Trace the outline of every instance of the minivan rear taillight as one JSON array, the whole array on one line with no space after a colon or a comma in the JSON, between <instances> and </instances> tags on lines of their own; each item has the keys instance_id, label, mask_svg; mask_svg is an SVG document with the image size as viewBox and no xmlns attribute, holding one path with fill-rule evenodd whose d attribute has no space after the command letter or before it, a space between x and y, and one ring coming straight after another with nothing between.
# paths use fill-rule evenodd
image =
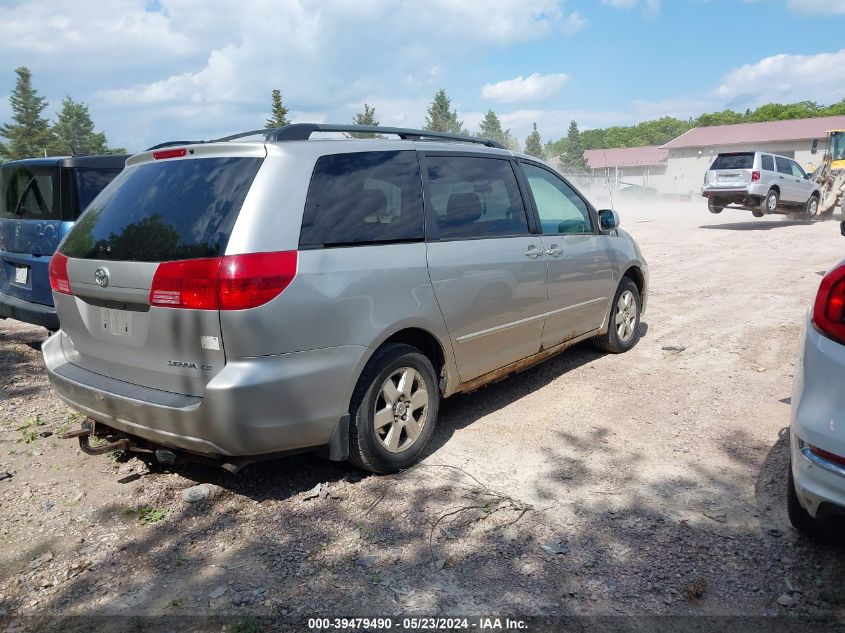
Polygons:
<instances>
[{"instance_id":1,"label":"minivan rear taillight","mask_svg":"<svg viewBox=\"0 0 845 633\"><path fill-rule=\"evenodd\" d=\"M827 273L822 281L815 300L812 319L813 323L818 330L829 337L841 343L845 343L845 264Z\"/></svg>"},{"instance_id":2,"label":"minivan rear taillight","mask_svg":"<svg viewBox=\"0 0 845 633\"><path fill-rule=\"evenodd\" d=\"M64 294L72 294L70 287L68 274L67 272L68 258L61 253L57 252L52 255L48 270L50 283L53 291Z\"/></svg>"},{"instance_id":3,"label":"minivan rear taillight","mask_svg":"<svg viewBox=\"0 0 845 633\"><path fill-rule=\"evenodd\" d=\"M752 173L751 178L752 182L756 182L760 181L761 177L761 172L759 171L752 171Z\"/></svg>"},{"instance_id":4,"label":"minivan rear taillight","mask_svg":"<svg viewBox=\"0 0 845 633\"><path fill-rule=\"evenodd\" d=\"M154 276L149 299L152 306L190 309L223 310L237 310L253 308L268 302L280 294L291 282L296 275L298 251L246 254L204 259L164 262L159 265Z\"/></svg>"}]
</instances>

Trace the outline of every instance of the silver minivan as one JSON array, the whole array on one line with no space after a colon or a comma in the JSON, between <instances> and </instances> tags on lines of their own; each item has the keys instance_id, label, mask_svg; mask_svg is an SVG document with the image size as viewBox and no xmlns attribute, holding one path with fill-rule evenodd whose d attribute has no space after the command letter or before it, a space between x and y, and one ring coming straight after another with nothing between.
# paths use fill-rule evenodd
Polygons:
<instances>
[{"instance_id":1,"label":"silver minivan","mask_svg":"<svg viewBox=\"0 0 845 633\"><path fill-rule=\"evenodd\" d=\"M800 214L811 220L817 217L821 193L819 187L796 161L786 157L758 151L720 153L705 174L702 194L708 201L708 209L715 214L721 213L723 209L733 205L737 208L749 209L755 217L777 213Z\"/></svg>"},{"instance_id":2,"label":"silver minivan","mask_svg":"<svg viewBox=\"0 0 845 633\"><path fill-rule=\"evenodd\" d=\"M540 361L585 338L609 353L625 352L636 344L647 295L648 268L634 240L620 228L613 210L598 211L557 172L534 158L510 152L489 140L404 129L298 124L270 131L258 142L236 137L214 142L162 147L129 158L125 171L94 201L61 245L51 265L51 281L62 328L42 346L49 377L60 397L88 417L82 428L71 433L89 453L106 449L88 444L93 435L109 440L105 447L153 452L164 462L180 456L213 458L231 470L256 459L322 447L328 456L380 473L408 467L420 458L437 422L440 398L475 389ZM327 138L322 132L362 134L379 133L379 138Z\"/></svg>"}]
</instances>

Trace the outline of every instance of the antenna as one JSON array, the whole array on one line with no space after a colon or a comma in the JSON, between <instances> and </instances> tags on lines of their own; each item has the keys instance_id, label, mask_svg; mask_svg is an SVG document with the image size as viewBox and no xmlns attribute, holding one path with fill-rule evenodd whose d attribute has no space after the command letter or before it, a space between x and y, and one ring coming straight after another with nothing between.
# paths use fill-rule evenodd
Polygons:
<instances>
[{"instance_id":1,"label":"antenna","mask_svg":"<svg viewBox=\"0 0 845 633\"><path fill-rule=\"evenodd\" d=\"M79 153L72 143L68 143L69 148L70 147L72 154L74 157L79 155Z\"/></svg>"},{"instance_id":2,"label":"antenna","mask_svg":"<svg viewBox=\"0 0 845 633\"><path fill-rule=\"evenodd\" d=\"M612 189L610 182L609 173L609 167L606 156L606 152L604 148L602 148L605 165L606 179L609 194L610 202L610 206L612 210L614 207Z\"/></svg>"}]
</instances>

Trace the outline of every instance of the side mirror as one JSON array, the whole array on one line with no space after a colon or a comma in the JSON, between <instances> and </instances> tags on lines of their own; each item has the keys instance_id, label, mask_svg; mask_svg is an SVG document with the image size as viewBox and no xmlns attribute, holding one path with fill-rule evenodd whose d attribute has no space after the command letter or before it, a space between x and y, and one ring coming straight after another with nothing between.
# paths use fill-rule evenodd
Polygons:
<instances>
[{"instance_id":1,"label":"side mirror","mask_svg":"<svg viewBox=\"0 0 845 633\"><path fill-rule=\"evenodd\" d=\"M842 235L845 236L845 220L841 222L840 226L840 230Z\"/></svg>"},{"instance_id":2,"label":"side mirror","mask_svg":"<svg viewBox=\"0 0 845 633\"><path fill-rule=\"evenodd\" d=\"M816 154L818 153L819 140L818 139L814 139L813 144L812 142L811 154L815 155Z\"/></svg>"},{"instance_id":3,"label":"side mirror","mask_svg":"<svg viewBox=\"0 0 845 633\"><path fill-rule=\"evenodd\" d=\"M611 209L603 209L598 212L601 231L609 231L614 230L619 227L620 223L619 217L617 212Z\"/></svg>"}]
</instances>

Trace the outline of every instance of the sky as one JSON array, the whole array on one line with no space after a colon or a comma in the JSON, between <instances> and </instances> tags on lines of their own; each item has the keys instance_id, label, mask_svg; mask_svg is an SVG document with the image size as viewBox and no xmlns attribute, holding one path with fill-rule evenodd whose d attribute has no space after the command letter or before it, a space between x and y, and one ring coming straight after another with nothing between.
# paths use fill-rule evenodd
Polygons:
<instances>
[{"instance_id":1,"label":"sky","mask_svg":"<svg viewBox=\"0 0 845 633\"><path fill-rule=\"evenodd\" d=\"M845 0L238 0L0 0L0 123L10 120L8 96L15 84L15 67L29 66L36 89L50 101L45 115L52 120L65 95L88 104L98 129L106 133L110 144L136 151L166 140L211 138L262 127L269 114L271 89L280 89L293 121L348 123L365 102L374 107L382 125L421 127L434 92L444 87L465 126L474 132L487 109L493 109L515 136L523 140L535 122L545 141L561 138L574 118L583 129L633 123L666 115L684 118L727 108L743 110L769 102L813 100L826 104L845 99Z\"/></svg>"}]
</instances>

